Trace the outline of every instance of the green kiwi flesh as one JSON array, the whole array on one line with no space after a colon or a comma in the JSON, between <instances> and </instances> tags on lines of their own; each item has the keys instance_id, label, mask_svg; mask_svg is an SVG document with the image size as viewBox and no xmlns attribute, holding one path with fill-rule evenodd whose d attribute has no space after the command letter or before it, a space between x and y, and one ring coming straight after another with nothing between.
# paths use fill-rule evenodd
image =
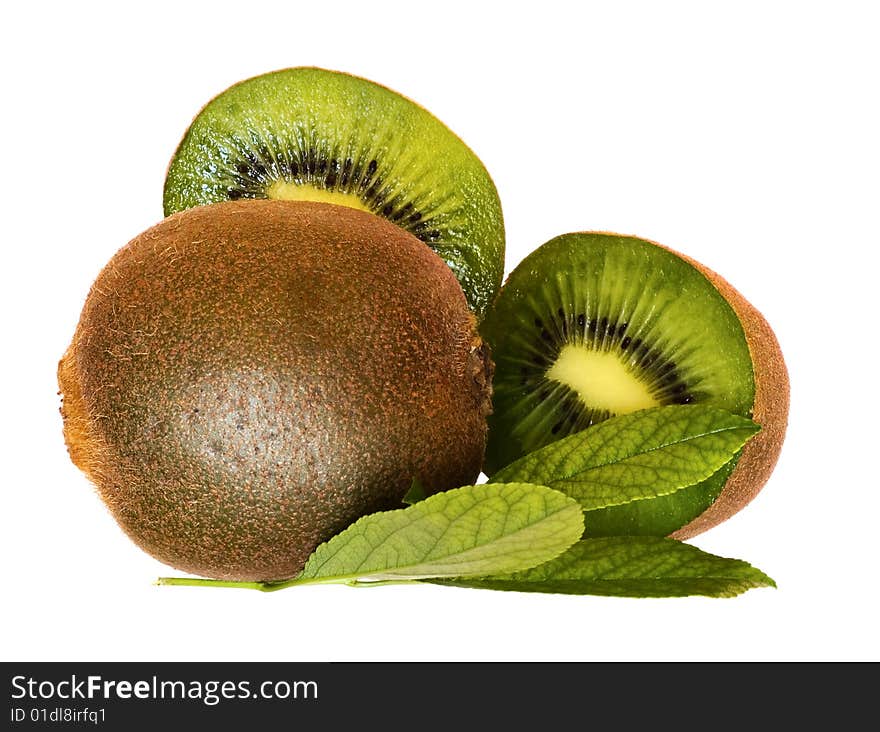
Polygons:
<instances>
[{"instance_id":1,"label":"green kiwi flesh","mask_svg":"<svg viewBox=\"0 0 880 732\"><path fill-rule=\"evenodd\" d=\"M229 200L275 198L336 203L373 212L404 228L439 254L457 276L473 311L480 315L500 287L504 264L504 228L499 198L493 182L479 159L454 133L418 104L378 84L347 74L315 68L293 68L257 76L232 86L207 104L191 124L171 161L164 188L164 210L167 215L196 206Z\"/></svg>"},{"instance_id":2,"label":"green kiwi flesh","mask_svg":"<svg viewBox=\"0 0 880 732\"><path fill-rule=\"evenodd\" d=\"M414 237L375 215L331 204L249 200L199 207L171 216L133 240L113 257L92 286L71 344L58 367L65 437L72 461L88 475L118 523L140 547L162 561L184 571L219 579L257 581L284 579L298 573L312 550L364 514L397 507L416 477L429 493L472 483L479 474L485 442L491 368L459 284L441 259Z\"/></svg>"},{"instance_id":3,"label":"green kiwi flesh","mask_svg":"<svg viewBox=\"0 0 880 732\"><path fill-rule=\"evenodd\" d=\"M511 274L480 328L491 348L496 367L485 471L490 474L529 452L614 415L665 404L710 404L744 416L751 416L756 391L752 359L743 327L734 309L700 270L668 249L641 239L602 233L578 233L556 237L525 258ZM716 500L735 466L735 460L705 482L666 497L590 512L586 526L589 535L642 534L667 535L702 513Z\"/></svg>"}]
</instances>

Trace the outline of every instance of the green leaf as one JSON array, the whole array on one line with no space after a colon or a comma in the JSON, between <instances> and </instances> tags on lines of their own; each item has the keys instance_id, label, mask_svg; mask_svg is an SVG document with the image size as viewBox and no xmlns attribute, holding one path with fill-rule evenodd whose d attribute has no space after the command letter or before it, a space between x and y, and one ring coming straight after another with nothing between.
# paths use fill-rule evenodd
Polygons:
<instances>
[{"instance_id":1,"label":"green leaf","mask_svg":"<svg viewBox=\"0 0 880 732\"><path fill-rule=\"evenodd\" d=\"M607 537L582 540L556 559L528 570L485 578L437 580L438 583L475 588L512 591L631 597L680 597L694 595L717 597L732 597L756 587L776 587L775 582L761 571L742 561L715 556L692 546L661 537Z\"/></svg>"},{"instance_id":2,"label":"green leaf","mask_svg":"<svg viewBox=\"0 0 880 732\"><path fill-rule=\"evenodd\" d=\"M433 578L495 575L527 569L555 558L579 540L584 531L583 512L576 501L544 486L517 483L468 486L436 494L407 508L371 514L362 518L317 548L310 557L302 573L293 579L268 582L250 582L168 577L159 578L158 585L205 586L250 589L268 592L301 585L335 583L357 586L373 586Z\"/></svg>"},{"instance_id":3,"label":"green leaf","mask_svg":"<svg viewBox=\"0 0 880 732\"><path fill-rule=\"evenodd\" d=\"M366 516L316 549L297 580L298 584L313 581L416 579L431 577L479 576L519 570L535 566L557 556L579 539L583 531L583 513L575 501L546 487L526 484L486 484L461 488L434 495L408 508Z\"/></svg>"},{"instance_id":4,"label":"green leaf","mask_svg":"<svg viewBox=\"0 0 880 732\"><path fill-rule=\"evenodd\" d=\"M644 410L612 418L555 442L523 457L491 476L494 483L523 482L545 485L577 499L585 510L589 511L670 494L708 478L734 457L737 452L760 428L753 421L717 408L701 405L672 405Z\"/></svg>"}]
</instances>

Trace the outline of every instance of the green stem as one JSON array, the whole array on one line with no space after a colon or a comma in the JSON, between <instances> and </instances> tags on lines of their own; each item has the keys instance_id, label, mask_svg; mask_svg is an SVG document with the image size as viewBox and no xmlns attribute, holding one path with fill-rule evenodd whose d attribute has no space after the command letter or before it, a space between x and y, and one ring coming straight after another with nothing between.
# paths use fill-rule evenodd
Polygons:
<instances>
[{"instance_id":1,"label":"green stem","mask_svg":"<svg viewBox=\"0 0 880 732\"><path fill-rule=\"evenodd\" d=\"M155 584L163 586L190 586L224 588L247 589L265 592L271 592L295 586L315 584L341 584L351 587L372 587L389 585L416 584L417 580L396 579L378 580L364 580L348 577L335 577L315 579L303 579L295 578L288 580L269 582L251 582L218 580L198 578L168 577L160 577Z\"/></svg>"},{"instance_id":2,"label":"green stem","mask_svg":"<svg viewBox=\"0 0 880 732\"><path fill-rule=\"evenodd\" d=\"M367 587L375 587L391 585L422 584L421 580L417 580L413 579L409 580L405 579L369 580L359 580L349 580L343 583L350 587L364 588Z\"/></svg>"},{"instance_id":3,"label":"green stem","mask_svg":"<svg viewBox=\"0 0 880 732\"><path fill-rule=\"evenodd\" d=\"M187 586L214 587L248 589L266 592L282 588L287 583L247 582L177 577L160 577L156 582L157 585L170 586Z\"/></svg>"}]
</instances>

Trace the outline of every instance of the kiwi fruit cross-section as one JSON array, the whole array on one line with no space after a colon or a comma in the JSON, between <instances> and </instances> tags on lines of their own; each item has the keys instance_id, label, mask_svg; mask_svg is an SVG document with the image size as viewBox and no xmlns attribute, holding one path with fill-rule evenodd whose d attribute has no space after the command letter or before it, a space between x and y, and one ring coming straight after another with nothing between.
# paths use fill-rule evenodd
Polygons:
<instances>
[{"instance_id":1,"label":"kiwi fruit cross-section","mask_svg":"<svg viewBox=\"0 0 880 732\"><path fill-rule=\"evenodd\" d=\"M750 501L766 481L775 464L784 435L788 408L788 377L778 343L765 320L735 289L707 268L657 244L640 239L604 233L576 233L556 237L524 259L512 273L480 326L497 364L485 470L489 475L521 456L614 415L669 404L709 404L756 420L763 429L744 449L743 454L705 482L666 497L590 512L586 521L590 535L653 534L687 538L722 521Z\"/></svg>"},{"instance_id":2,"label":"kiwi fruit cross-section","mask_svg":"<svg viewBox=\"0 0 880 732\"><path fill-rule=\"evenodd\" d=\"M222 202L173 215L131 241L102 270L89 294L73 339L59 366L65 437L72 460L88 475L121 527L146 552L180 570L219 579L261 581L288 578L298 573L312 550L365 513L397 507L415 478L431 493L475 482L482 464L492 369L459 283L441 259L412 235L373 214L326 203L277 201Z\"/></svg>"},{"instance_id":3,"label":"kiwi fruit cross-section","mask_svg":"<svg viewBox=\"0 0 880 732\"><path fill-rule=\"evenodd\" d=\"M395 223L435 250L457 275L473 311L480 315L500 287L504 266L504 228L498 193L487 171L475 154L447 127L418 104L378 84L343 73L314 68L293 68L265 74L236 84L210 101L192 122L170 164L164 190L165 215L200 205L235 199L281 199L331 202L375 213Z\"/></svg>"}]
</instances>

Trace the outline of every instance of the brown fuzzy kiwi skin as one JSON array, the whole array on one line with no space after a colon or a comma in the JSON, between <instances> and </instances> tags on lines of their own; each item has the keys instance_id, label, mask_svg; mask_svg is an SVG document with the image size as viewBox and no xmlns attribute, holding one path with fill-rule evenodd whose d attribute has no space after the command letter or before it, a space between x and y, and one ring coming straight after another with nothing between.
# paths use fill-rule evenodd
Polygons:
<instances>
[{"instance_id":1,"label":"brown fuzzy kiwi skin","mask_svg":"<svg viewBox=\"0 0 880 732\"><path fill-rule=\"evenodd\" d=\"M179 570L224 580L271 581L296 576L313 549L365 513L397 507L416 476L430 493L472 483L481 469L490 399L492 366L455 275L437 255L415 237L375 215L331 204L259 200L212 204L175 214L129 242L103 269L89 293L74 337L58 368L65 436L71 460L86 473L120 526L146 552Z\"/></svg>"},{"instance_id":2,"label":"brown fuzzy kiwi skin","mask_svg":"<svg viewBox=\"0 0 880 732\"><path fill-rule=\"evenodd\" d=\"M704 532L728 519L752 501L766 484L778 461L787 428L790 399L790 380L779 342L766 319L744 296L717 273L691 258L675 252L704 274L731 306L741 322L753 364L755 387L755 396L751 418L762 428L745 446L737 464L716 500L700 515L669 536L674 539L685 540Z\"/></svg>"}]
</instances>

